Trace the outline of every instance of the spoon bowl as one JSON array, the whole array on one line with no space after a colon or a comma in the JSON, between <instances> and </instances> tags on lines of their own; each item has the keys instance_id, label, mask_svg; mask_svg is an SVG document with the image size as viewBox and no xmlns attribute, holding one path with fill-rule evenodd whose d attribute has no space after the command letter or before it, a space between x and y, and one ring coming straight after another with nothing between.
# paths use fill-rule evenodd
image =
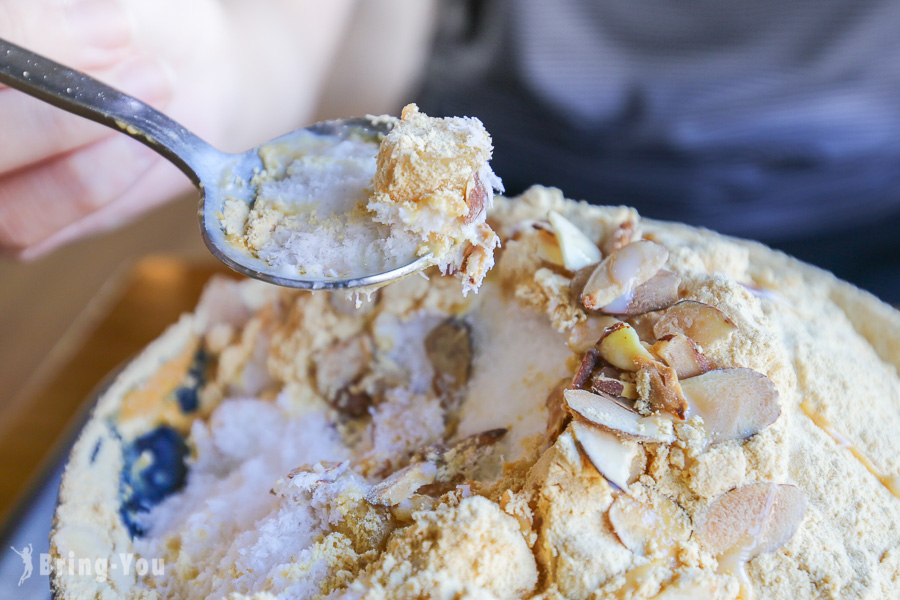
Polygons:
<instances>
[{"instance_id":1,"label":"spoon bowl","mask_svg":"<svg viewBox=\"0 0 900 600\"><path fill-rule=\"evenodd\" d=\"M203 239L211 253L236 272L281 286L314 290L331 289L349 289L379 286L407 276L428 266L432 257L410 255L394 261L385 268L374 269L363 266L356 272L337 277L294 275L270 266L266 262L227 240L222 219L226 199L238 199L252 206L257 191L253 176L264 169L259 149L273 145L288 145L300 136L317 135L336 143L356 135L378 139L390 131L392 123L386 119L360 118L326 121L292 132L239 154L229 154L215 148L161 112L140 101L85 74L57 63L0 38L0 82L67 111L102 124L121 132L148 146L181 169L201 191L198 215Z\"/></svg>"}]
</instances>

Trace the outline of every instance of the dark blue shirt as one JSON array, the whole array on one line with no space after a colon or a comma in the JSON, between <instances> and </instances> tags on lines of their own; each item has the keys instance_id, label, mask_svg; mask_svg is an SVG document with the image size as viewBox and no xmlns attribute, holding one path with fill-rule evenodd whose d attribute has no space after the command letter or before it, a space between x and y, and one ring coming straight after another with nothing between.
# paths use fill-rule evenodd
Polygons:
<instances>
[{"instance_id":1,"label":"dark blue shirt","mask_svg":"<svg viewBox=\"0 0 900 600\"><path fill-rule=\"evenodd\" d=\"M596 203L634 205L645 216L707 226L720 232L757 239L826 268L898 305L900 298L900 3L893 0L820 0L729 2L718 0L510 0L443 2L439 29L420 99L421 108L432 115L473 115L482 119L495 140L494 168L512 194L536 183L560 187L567 196Z\"/></svg>"}]
</instances>

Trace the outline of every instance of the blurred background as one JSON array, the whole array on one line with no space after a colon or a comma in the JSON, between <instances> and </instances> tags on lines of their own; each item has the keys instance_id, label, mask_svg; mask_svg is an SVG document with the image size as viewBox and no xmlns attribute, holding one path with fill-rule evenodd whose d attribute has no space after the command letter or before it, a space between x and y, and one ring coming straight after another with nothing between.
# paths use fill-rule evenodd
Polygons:
<instances>
[{"instance_id":1,"label":"blurred background","mask_svg":"<svg viewBox=\"0 0 900 600\"><path fill-rule=\"evenodd\" d=\"M760 240L830 270L895 304L900 303L900 60L900 3L884 0L763 1L741 6L703 0L693 3L654 0L636 5L629 1L388 0L327 3L343 12L318 19L316 2L291 3L293 21L278 22L282 43L262 29L247 39L206 39L181 14L183 6L168 0L153 10L160 25L153 48L188 54L208 43L242 67L221 80L231 86L218 88L211 69L194 67L192 96L175 96L167 111L225 150L239 151L312 121L371 113L395 113L413 99L431 116L470 115L482 118L495 143L494 167L511 195L534 183L559 186L569 197L597 203L635 205L644 216L682 221ZM0 261L0 515L7 515L46 461L54 457L93 387L193 305L207 276L221 270L202 245L196 219L197 193L184 192L137 218L132 210L110 231L71 243L26 262ZM65 62L70 55L51 45L42 48L41 27L11 22L18 13L53 23L44 2L0 0L0 35ZM253 3L236 0L223 4L240 23L233 31L245 36L257 25L254 13L281 0ZM0 175L0 225L19 214L3 208L23 201ZM227 106L255 106L265 120L235 123ZM161 179L137 179L140 189L185 190L184 181L164 185ZM3 107L14 92L0 89L0 154L16 152L4 143ZM28 249L8 227L8 255ZM111 0L85 0L97 16ZM237 101L253 86L252 105ZM218 5L214 0L191 3L192 8ZM87 31L102 30L100 18ZM319 65L308 74L303 65Z\"/></svg>"}]
</instances>

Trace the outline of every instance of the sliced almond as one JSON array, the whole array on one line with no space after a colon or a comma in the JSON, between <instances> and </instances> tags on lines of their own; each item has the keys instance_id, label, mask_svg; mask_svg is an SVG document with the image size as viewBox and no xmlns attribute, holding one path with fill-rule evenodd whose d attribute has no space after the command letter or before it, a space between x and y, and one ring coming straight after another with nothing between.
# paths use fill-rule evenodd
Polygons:
<instances>
[{"instance_id":1,"label":"sliced almond","mask_svg":"<svg viewBox=\"0 0 900 600\"><path fill-rule=\"evenodd\" d=\"M661 269L652 277L635 288L633 294L628 294L601 309L603 313L630 316L637 315L666 308L677 302L679 298L679 289L681 278L674 273L665 269Z\"/></svg>"},{"instance_id":2,"label":"sliced almond","mask_svg":"<svg viewBox=\"0 0 900 600\"><path fill-rule=\"evenodd\" d=\"M445 451L441 453L436 463L438 469L434 481L445 482L452 482L457 479L471 474L470 472L476 468L480 460L493 450L493 446L506 435L508 429L498 428L471 435L458 441Z\"/></svg>"},{"instance_id":3,"label":"sliced almond","mask_svg":"<svg viewBox=\"0 0 900 600\"><path fill-rule=\"evenodd\" d=\"M736 328L735 324L720 310L710 305L700 302L689 300L684 300L667 308L654 323L653 330L656 338L660 339L667 335L682 333L701 346L705 348L722 339L726 339Z\"/></svg>"},{"instance_id":4,"label":"sliced almond","mask_svg":"<svg viewBox=\"0 0 900 600\"><path fill-rule=\"evenodd\" d=\"M680 419L685 419L689 405L684 395L675 370L655 360L644 364L643 368L648 372L650 387L649 401L652 411L664 411L676 416Z\"/></svg>"},{"instance_id":5,"label":"sliced almond","mask_svg":"<svg viewBox=\"0 0 900 600\"><path fill-rule=\"evenodd\" d=\"M570 387L573 389L582 389L590 379L594 369L597 365L599 360L599 354L596 349L591 348L586 351L578 370L574 376Z\"/></svg>"},{"instance_id":6,"label":"sliced almond","mask_svg":"<svg viewBox=\"0 0 900 600\"><path fill-rule=\"evenodd\" d=\"M568 379L563 379L554 387L548 395L545 403L547 410L547 427L545 435L545 440L548 446L554 442L559 435L564 429L570 418L570 415L566 408L566 403L564 395L564 390L569 388L570 382Z\"/></svg>"},{"instance_id":7,"label":"sliced almond","mask_svg":"<svg viewBox=\"0 0 900 600\"><path fill-rule=\"evenodd\" d=\"M591 378L590 385L590 390L599 393L607 394L611 396L621 397L625 397L625 382L616 379L605 377L601 375L598 375Z\"/></svg>"},{"instance_id":8,"label":"sliced almond","mask_svg":"<svg viewBox=\"0 0 900 600\"><path fill-rule=\"evenodd\" d=\"M615 251L604 259L595 269L586 283L581 297L583 305L590 310L599 310L617 300L632 294L637 287L654 276L665 263L668 257L668 252L663 246L647 240L640 240L627 245Z\"/></svg>"},{"instance_id":9,"label":"sliced almond","mask_svg":"<svg viewBox=\"0 0 900 600\"><path fill-rule=\"evenodd\" d=\"M651 351L658 356L669 366L673 368L680 379L684 379L697 376L712 369L709 361L699 350L694 342L683 333L665 335L661 338L651 347Z\"/></svg>"},{"instance_id":10,"label":"sliced almond","mask_svg":"<svg viewBox=\"0 0 900 600\"><path fill-rule=\"evenodd\" d=\"M353 419L366 416L372 403L371 397L362 390L358 390L354 384L361 379L372 363L372 342L368 335L361 334L334 344L314 358L316 385L318 390L340 415Z\"/></svg>"},{"instance_id":11,"label":"sliced almond","mask_svg":"<svg viewBox=\"0 0 900 600\"><path fill-rule=\"evenodd\" d=\"M641 441L670 443L674 440L671 430L671 424L662 419L651 417L644 417L610 396L596 394L582 390L564 390L564 396L569 408L574 414L598 427L619 436Z\"/></svg>"},{"instance_id":12,"label":"sliced almond","mask_svg":"<svg viewBox=\"0 0 900 600\"><path fill-rule=\"evenodd\" d=\"M470 327L460 319L451 317L435 327L426 337L424 343L426 354L434 369L434 379L433 384L436 392L443 396L456 392L466 385L470 377L473 352L471 341Z\"/></svg>"},{"instance_id":13,"label":"sliced almond","mask_svg":"<svg viewBox=\"0 0 900 600\"><path fill-rule=\"evenodd\" d=\"M555 211L550 211L548 217L556 235L562 255L565 268L571 271L576 271L584 267L600 262L602 258L601 252L597 245L584 234L577 226Z\"/></svg>"},{"instance_id":14,"label":"sliced almond","mask_svg":"<svg viewBox=\"0 0 900 600\"><path fill-rule=\"evenodd\" d=\"M585 286L596 268L596 265L590 265L575 271L569 285L571 297L576 304L581 304L581 300Z\"/></svg>"},{"instance_id":15,"label":"sliced almond","mask_svg":"<svg viewBox=\"0 0 900 600\"><path fill-rule=\"evenodd\" d=\"M394 506L408 499L421 487L434 482L438 469L434 463L428 462L418 462L397 471L370 489L366 496L366 500L372 504L387 506Z\"/></svg>"},{"instance_id":16,"label":"sliced almond","mask_svg":"<svg viewBox=\"0 0 900 600\"><path fill-rule=\"evenodd\" d=\"M727 492L714 501L695 520L695 536L700 545L719 558L720 564L737 561L745 562L760 554L776 550L786 543L796 532L806 512L806 496L800 489L792 485L767 483L745 485Z\"/></svg>"},{"instance_id":17,"label":"sliced almond","mask_svg":"<svg viewBox=\"0 0 900 600\"><path fill-rule=\"evenodd\" d=\"M559 241L552 226L548 222L538 221L532 224L537 240L537 254L543 260L558 266L564 266L564 261L562 252Z\"/></svg>"},{"instance_id":18,"label":"sliced almond","mask_svg":"<svg viewBox=\"0 0 900 600\"><path fill-rule=\"evenodd\" d=\"M713 370L701 375L680 381L681 388L690 405L689 414L697 414L703 418L709 441L715 443L727 440L741 440L751 436L776 421L780 414L779 395L773 383L763 374L747 368L729 368Z\"/></svg>"},{"instance_id":19,"label":"sliced almond","mask_svg":"<svg viewBox=\"0 0 900 600\"><path fill-rule=\"evenodd\" d=\"M634 221L628 220L621 224L607 236L602 249L604 254L608 255L621 248L631 243L640 237L640 233Z\"/></svg>"},{"instance_id":20,"label":"sliced almond","mask_svg":"<svg viewBox=\"0 0 900 600\"><path fill-rule=\"evenodd\" d=\"M667 497L655 494L651 505L626 495L619 495L611 505L608 514L609 519L618 538L630 551L642 556L648 556L674 552L677 542L687 540L691 534L690 522L684 510Z\"/></svg>"},{"instance_id":21,"label":"sliced almond","mask_svg":"<svg viewBox=\"0 0 900 600\"><path fill-rule=\"evenodd\" d=\"M330 399L334 398L338 392L360 378L372 363L372 341L368 335L361 334L336 343L326 349L316 356L314 360L317 390L326 398Z\"/></svg>"},{"instance_id":22,"label":"sliced almond","mask_svg":"<svg viewBox=\"0 0 900 600\"><path fill-rule=\"evenodd\" d=\"M654 361L652 356L642 344L636 331L628 323L620 322L606 329L601 339L597 344L597 348L602 358L615 367L627 371L637 371L643 364Z\"/></svg>"},{"instance_id":23,"label":"sliced almond","mask_svg":"<svg viewBox=\"0 0 900 600\"><path fill-rule=\"evenodd\" d=\"M621 321L613 317L604 315L591 315L585 320L580 322L571 329L568 338L568 345L573 352L582 353L595 346L600 339L607 328Z\"/></svg>"},{"instance_id":24,"label":"sliced almond","mask_svg":"<svg viewBox=\"0 0 900 600\"><path fill-rule=\"evenodd\" d=\"M628 490L628 483L632 476L634 461L638 451L637 445L631 441L622 439L613 434L578 420L572 422L572 431L576 440L599 473L609 481L622 490Z\"/></svg>"},{"instance_id":25,"label":"sliced almond","mask_svg":"<svg viewBox=\"0 0 900 600\"><path fill-rule=\"evenodd\" d=\"M477 170L466 184L466 202L468 210L465 219L465 223L468 224L475 222L491 204L493 196L490 190L483 184Z\"/></svg>"}]
</instances>

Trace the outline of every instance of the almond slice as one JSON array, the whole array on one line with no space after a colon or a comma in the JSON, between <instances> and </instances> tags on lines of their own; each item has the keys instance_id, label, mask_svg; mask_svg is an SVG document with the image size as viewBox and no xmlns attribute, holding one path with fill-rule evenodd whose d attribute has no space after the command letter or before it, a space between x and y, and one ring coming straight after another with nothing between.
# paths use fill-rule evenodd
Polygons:
<instances>
[{"instance_id":1,"label":"almond slice","mask_svg":"<svg viewBox=\"0 0 900 600\"><path fill-rule=\"evenodd\" d=\"M624 440L613 434L595 427L589 424L577 420L572 422L572 431L576 440L599 473L614 485L623 490L628 490L628 482L632 477L633 466L638 450L637 445L632 441Z\"/></svg>"},{"instance_id":2,"label":"almond slice","mask_svg":"<svg viewBox=\"0 0 900 600\"><path fill-rule=\"evenodd\" d=\"M558 266L564 266L564 261L563 256L558 239L551 225L544 221L537 221L532 223L532 227L535 231L537 242L537 255L543 260Z\"/></svg>"},{"instance_id":3,"label":"almond slice","mask_svg":"<svg viewBox=\"0 0 900 600\"><path fill-rule=\"evenodd\" d=\"M545 402L547 410L547 426L544 438L547 446L553 443L564 429L571 417L570 413L566 410L566 403L564 395L564 390L569 388L570 382L568 379L563 379L550 391Z\"/></svg>"},{"instance_id":4,"label":"almond slice","mask_svg":"<svg viewBox=\"0 0 900 600\"><path fill-rule=\"evenodd\" d=\"M695 520L695 535L700 545L719 558L721 567L735 566L734 562L746 562L760 554L776 550L786 543L796 532L806 512L806 496L797 486L764 482L746 485L727 492L714 501Z\"/></svg>"},{"instance_id":5,"label":"almond slice","mask_svg":"<svg viewBox=\"0 0 900 600\"><path fill-rule=\"evenodd\" d=\"M465 219L465 224L470 224L476 221L491 204L493 196L492 190L488 190L481 179L477 170L466 184L465 197L466 195L467 213Z\"/></svg>"},{"instance_id":6,"label":"almond slice","mask_svg":"<svg viewBox=\"0 0 900 600\"><path fill-rule=\"evenodd\" d=\"M674 369L679 379L684 379L697 376L712 369L709 361L699 350L694 342L683 333L665 335L661 338L651 347L651 351L658 356L670 367Z\"/></svg>"},{"instance_id":7,"label":"almond slice","mask_svg":"<svg viewBox=\"0 0 900 600\"><path fill-rule=\"evenodd\" d=\"M682 333L701 346L708 347L720 339L725 339L736 329L736 325L720 310L710 305L700 302L689 300L684 300L667 308L653 325L653 332L658 340L667 335Z\"/></svg>"},{"instance_id":8,"label":"almond slice","mask_svg":"<svg viewBox=\"0 0 900 600\"><path fill-rule=\"evenodd\" d=\"M729 440L741 440L751 436L776 421L780 414L779 395L773 383L763 374L748 368L729 368L713 370L701 375L680 381L681 388L690 405L689 414L697 414L703 418L709 441L713 443Z\"/></svg>"},{"instance_id":9,"label":"almond slice","mask_svg":"<svg viewBox=\"0 0 900 600\"><path fill-rule=\"evenodd\" d=\"M468 382L471 372L473 354L470 327L466 322L455 317L451 317L439 324L430 331L424 340L425 352L434 370L433 387L439 396L448 396L460 391Z\"/></svg>"},{"instance_id":10,"label":"almond slice","mask_svg":"<svg viewBox=\"0 0 900 600\"><path fill-rule=\"evenodd\" d=\"M608 517L619 540L631 551L642 556L675 553L676 542L687 540L691 534L690 522L683 509L667 497L655 494L651 505L626 495L619 495L610 507Z\"/></svg>"},{"instance_id":11,"label":"almond slice","mask_svg":"<svg viewBox=\"0 0 900 600\"><path fill-rule=\"evenodd\" d=\"M600 356L613 366L626 371L638 371L644 364L654 361L653 357L642 344L636 331L628 323L620 322L606 329L597 346Z\"/></svg>"},{"instance_id":12,"label":"almond slice","mask_svg":"<svg viewBox=\"0 0 900 600\"><path fill-rule=\"evenodd\" d=\"M372 487L366 495L366 499L369 503L384 506L394 506L408 499L421 487L434 482L437 474L437 466L430 462L419 462L407 466L395 472L384 480Z\"/></svg>"},{"instance_id":13,"label":"almond slice","mask_svg":"<svg viewBox=\"0 0 900 600\"><path fill-rule=\"evenodd\" d=\"M591 315L585 320L580 322L571 329L568 338L568 345L573 352L582 353L595 346L602 336L607 328L619 322L615 317L602 315Z\"/></svg>"},{"instance_id":14,"label":"almond slice","mask_svg":"<svg viewBox=\"0 0 900 600\"><path fill-rule=\"evenodd\" d=\"M448 449L439 452L436 460L432 461L438 466L434 481L441 482L452 482L458 478L468 476L477 466L480 460L492 452L493 446L505 436L508 430L504 428L497 428L471 435L460 440Z\"/></svg>"},{"instance_id":15,"label":"almond slice","mask_svg":"<svg viewBox=\"0 0 900 600\"><path fill-rule=\"evenodd\" d=\"M666 308L677 302L679 298L679 287L682 279L676 274L665 269L661 269L652 277L635 288L633 294L627 294L601 309L603 313L629 316L633 316Z\"/></svg>"},{"instance_id":16,"label":"almond slice","mask_svg":"<svg viewBox=\"0 0 900 600\"><path fill-rule=\"evenodd\" d=\"M618 436L641 441L669 443L674 440L671 430L671 422L655 417L643 417L635 411L627 407L612 397L580 390L564 390L564 396L570 410L579 417L602 429Z\"/></svg>"},{"instance_id":17,"label":"almond slice","mask_svg":"<svg viewBox=\"0 0 900 600\"><path fill-rule=\"evenodd\" d=\"M655 411L664 411L676 416L682 420L686 417L689 405L674 369L654 360L644 364L643 368L649 376L650 389L649 398L651 409Z\"/></svg>"},{"instance_id":18,"label":"almond slice","mask_svg":"<svg viewBox=\"0 0 900 600\"><path fill-rule=\"evenodd\" d=\"M668 257L668 252L663 246L647 240L639 240L614 251L597 266L586 283L581 297L583 305L590 310L598 310L621 298L633 293L638 286L652 278L665 263ZM630 302L630 296L626 304Z\"/></svg>"},{"instance_id":19,"label":"almond slice","mask_svg":"<svg viewBox=\"0 0 900 600\"><path fill-rule=\"evenodd\" d=\"M618 379L606 377L602 375L598 374L591 378L589 390L599 394L605 394L616 397L625 397L626 384ZM629 384L633 389L635 384Z\"/></svg>"},{"instance_id":20,"label":"almond slice","mask_svg":"<svg viewBox=\"0 0 900 600\"><path fill-rule=\"evenodd\" d=\"M590 265L580 269L573 273L572 278L569 284L570 295L575 304L582 304L581 299L587 282L596 268L596 265Z\"/></svg>"},{"instance_id":21,"label":"almond slice","mask_svg":"<svg viewBox=\"0 0 900 600\"><path fill-rule=\"evenodd\" d=\"M590 378L599 360L599 354L596 349L591 348L586 351L579 368L573 378L570 387L573 389L579 389L583 388Z\"/></svg>"},{"instance_id":22,"label":"almond slice","mask_svg":"<svg viewBox=\"0 0 900 600\"><path fill-rule=\"evenodd\" d=\"M619 225L616 229L609 233L603 243L602 249L604 254L608 255L640 238L640 232L636 223L631 220L627 220Z\"/></svg>"},{"instance_id":23,"label":"almond slice","mask_svg":"<svg viewBox=\"0 0 900 600\"><path fill-rule=\"evenodd\" d=\"M565 268L573 272L587 266L600 262L602 258L601 252L597 245L586 236L577 226L555 211L550 211L548 217L556 236L562 256Z\"/></svg>"}]
</instances>

